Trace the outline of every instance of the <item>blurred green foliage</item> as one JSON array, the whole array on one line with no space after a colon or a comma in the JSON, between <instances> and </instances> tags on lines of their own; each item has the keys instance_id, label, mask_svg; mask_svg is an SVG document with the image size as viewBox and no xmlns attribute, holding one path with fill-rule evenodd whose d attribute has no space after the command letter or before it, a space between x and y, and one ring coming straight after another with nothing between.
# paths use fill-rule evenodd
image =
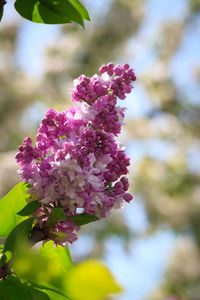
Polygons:
<instances>
[{"instance_id":1,"label":"blurred green foliage","mask_svg":"<svg viewBox=\"0 0 200 300\"><path fill-rule=\"evenodd\" d=\"M118 293L122 291L121 288L105 265L95 260L91 260L85 261L75 266L72 263L68 248L60 246L54 246L54 242L50 241L40 247L39 252L35 249L31 249L29 245L20 241L15 248L14 254L10 263L11 272L15 275L9 275L6 280L0 280L0 299L15 300L21 299L38 300L48 299L55 300L59 299L82 300L101 300L110 295Z\"/></svg>"}]
</instances>

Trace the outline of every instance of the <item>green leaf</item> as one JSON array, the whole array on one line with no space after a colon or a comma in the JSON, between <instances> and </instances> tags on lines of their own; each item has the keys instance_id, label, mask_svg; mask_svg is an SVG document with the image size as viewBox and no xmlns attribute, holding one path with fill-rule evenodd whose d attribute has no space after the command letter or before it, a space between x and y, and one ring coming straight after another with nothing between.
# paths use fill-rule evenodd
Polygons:
<instances>
[{"instance_id":1,"label":"green leaf","mask_svg":"<svg viewBox=\"0 0 200 300\"><path fill-rule=\"evenodd\" d=\"M0 237L7 237L10 232L16 225L17 224L23 220L24 220L24 217L22 217L16 214L17 212L23 208L26 204L26 199L28 196L27 192L28 188L24 182L21 182L16 185L9 191L7 195L0 200Z\"/></svg>"},{"instance_id":2,"label":"green leaf","mask_svg":"<svg viewBox=\"0 0 200 300\"><path fill-rule=\"evenodd\" d=\"M83 20L81 15L77 9L67 0L52 0L54 1L46 0L39 0L40 3L46 8L53 13L54 13L60 16L68 18L71 21L73 21L83 26Z\"/></svg>"},{"instance_id":3,"label":"green leaf","mask_svg":"<svg viewBox=\"0 0 200 300\"><path fill-rule=\"evenodd\" d=\"M90 18L88 12L84 6L77 0L69 0L69 1L77 10L80 14L83 20L84 19L90 21Z\"/></svg>"},{"instance_id":4,"label":"green leaf","mask_svg":"<svg viewBox=\"0 0 200 300\"><path fill-rule=\"evenodd\" d=\"M1 280L0 283L0 299L3 300L20 300L24 299L33 300L49 300L51 299L46 293L31 286L30 286L26 283L21 283L19 279L13 276L9 276L8 275L7 280Z\"/></svg>"},{"instance_id":5,"label":"green leaf","mask_svg":"<svg viewBox=\"0 0 200 300\"><path fill-rule=\"evenodd\" d=\"M72 300L72 299L67 297L67 295L63 294L63 293L60 289L56 288L53 286L49 284L47 285L49 286L43 285L43 286L40 284L41 285L35 284L32 285L37 288L39 290L43 291L49 296L51 300L64 300L69 299L67 300ZM37 300L36 298L35 300Z\"/></svg>"},{"instance_id":6,"label":"green leaf","mask_svg":"<svg viewBox=\"0 0 200 300\"><path fill-rule=\"evenodd\" d=\"M29 218L18 224L11 232L7 238L4 246L3 253L4 253L7 251L15 252L18 245L28 240L32 227L34 219L35 218Z\"/></svg>"},{"instance_id":7,"label":"green leaf","mask_svg":"<svg viewBox=\"0 0 200 300\"><path fill-rule=\"evenodd\" d=\"M79 214L71 216L67 216L67 218L71 219L74 223L75 224L79 226L80 226L96 221L100 219L97 216L85 213L81 213L83 214Z\"/></svg>"},{"instance_id":8,"label":"green leaf","mask_svg":"<svg viewBox=\"0 0 200 300\"><path fill-rule=\"evenodd\" d=\"M46 294L48 295L51 300L64 300L69 299L67 300L71 300L73 299L66 297L68 296L63 295L58 292L54 290L46 289L42 289L45 293Z\"/></svg>"},{"instance_id":9,"label":"green leaf","mask_svg":"<svg viewBox=\"0 0 200 300\"><path fill-rule=\"evenodd\" d=\"M18 215L23 216L29 216L33 214L40 206L41 208L41 203L37 201L34 201L30 202L21 210L17 213Z\"/></svg>"},{"instance_id":10,"label":"green leaf","mask_svg":"<svg viewBox=\"0 0 200 300\"><path fill-rule=\"evenodd\" d=\"M30 249L29 245L21 243L17 249L16 253L12 260L12 268L16 275L26 280L30 281L39 287L54 289L62 294L63 278L67 277L68 272L70 271L73 266L71 260L69 252L67 248L60 246L53 247L55 242L51 241L46 243L41 247L39 253L34 249Z\"/></svg>"},{"instance_id":11,"label":"green leaf","mask_svg":"<svg viewBox=\"0 0 200 300\"><path fill-rule=\"evenodd\" d=\"M90 300L101 300L111 295L109 294L118 293L122 291L122 290L118 283L115 280L113 276L107 267L101 263L95 260L88 260L90 261L85 261L79 264L74 268L71 271L66 279L66 289L67 293L71 299L81 300L85 299Z\"/></svg>"},{"instance_id":12,"label":"green leaf","mask_svg":"<svg viewBox=\"0 0 200 300\"><path fill-rule=\"evenodd\" d=\"M28 0L30 1L24 0L15 0L15 8L20 15L25 18L32 21L37 23L54 24L63 24L72 22L72 21L84 26L83 19L89 20L89 16L87 10L76 0Z\"/></svg>"},{"instance_id":13,"label":"green leaf","mask_svg":"<svg viewBox=\"0 0 200 300\"><path fill-rule=\"evenodd\" d=\"M57 15L57 14L52 12L47 8L40 3L39 1L33 0L25 1L27 0L16 0L14 6L18 13L24 18L37 23L52 24L61 24L70 23L70 19L62 16Z\"/></svg>"},{"instance_id":14,"label":"green leaf","mask_svg":"<svg viewBox=\"0 0 200 300\"><path fill-rule=\"evenodd\" d=\"M12 268L16 275L19 276L25 280L27 280L38 284L42 284L50 281L54 275L52 272L49 272L49 262L47 258L43 257L42 257L33 249L31 249L29 245L25 243L20 243L17 248L17 250L12 260Z\"/></svg>"},{"instance_id":15,"label":"green leaf","mask_svg":"<svg viewBox=\"0 0 200 300\"><path fill-rule=\"evenodd\" d=\"M68 271L73 266L68 247L63 247L59 245L58 244L55 248L54 246L54 242L53 241L49 241L42 246L41 247L39 251L40 255L44 257L47 257L52 263L54 267L55 265L57 269L59 269L62 274Z\"/></svg>"},{"instance_id":16,"label":"green leaf","mask_svg":"<svg viewBox=\"0 0 200 300\"><path fill-rule=\"evenodd\" d=\"M61 208L54 208L56 207L52 208L51 215L48 221L48 225L50 225L50 226L55 224L59 220L61 221L66 219L66 217L64 213L64 210Z\"/></svg>"},{"instance_id":17,"label":"green leaf","mask_svg":"<svg viewBox=\"0 0 200 300\"><path fill-rule=\"evenodd\" d=\"M3 6L0 10L0 22L3 16L4 9Z\"/></svg>"}]
</instances>

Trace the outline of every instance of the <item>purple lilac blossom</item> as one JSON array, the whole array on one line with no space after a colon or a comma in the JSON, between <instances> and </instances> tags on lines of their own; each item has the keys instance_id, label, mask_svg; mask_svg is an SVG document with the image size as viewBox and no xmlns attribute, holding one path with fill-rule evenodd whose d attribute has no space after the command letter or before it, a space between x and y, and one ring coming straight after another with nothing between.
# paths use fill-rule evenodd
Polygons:
<instances>
[{"instance_id":1,"label":"purple lilac blossom","mask_svg":"<svg viewBox=\"0 0 200 300\"><path fill-rule=\"evenodd\" d=\"M57 112L53 109L49 109L41 123L36 138L36 143L34 147L30 137L25 138L16 155L16 159L20 167L19 172L23 181L32 185L28 192L30 196L29 201L38 200L42 206L35 215L40 228L45 225L48 237L56 243L64 246L77 239L76 231L80 230L70 219L60 220L52 226L47 225L53 207L62 207L66 216L72 216L81 212L91 214L103 219L113 208L120 208L125 201L129 202L134 198L127 192L129 185L127 177L130 161L121 145L115 141L115 137L120 133L125 114L125 108L117 107L117 98L124 99L129 92L133 89L132 82L136 80L134 72L127 63L123 66L117 65L116 67L111 63L101 67L99 71L100 75L95 75L90 78L82 75L74 81L74 87L72 91L72 101L81 103L77 106L62 112Z\"/></svg>"}]
</instances>

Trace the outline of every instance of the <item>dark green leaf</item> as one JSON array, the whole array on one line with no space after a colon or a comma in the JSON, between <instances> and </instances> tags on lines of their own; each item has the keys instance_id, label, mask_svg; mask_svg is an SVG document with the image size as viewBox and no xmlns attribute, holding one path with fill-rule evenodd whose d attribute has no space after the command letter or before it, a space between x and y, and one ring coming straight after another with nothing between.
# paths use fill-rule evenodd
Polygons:
<instances>
[{"instance_id":1,"label":"dark green leaf","mask_svg":"<svg viewBox=\"0 0 200 300\"><path fill-rule=\"evenodd\" d=\"M54 225L59 220L61 221L66 219L66 217L62 208L52 208L51 215L49 219L49 225Z\"/></svg>"},{"instance_id":2,"label":"dark green leaf","mask_svg":"<svg viewBox=\"0 0 200 300\"><path fill-rule=\"evenodd\" d=\"M61 289L49 284L47 286L46 284L44 285L33 284L34 288L35 287L39 290L43 291L49 296L51 300L64 300L68 299L69 300L73 300L70 298L68 298L65 291L65 294L63 294L63 288L61 291Z\"/></svg>"},{"instance_id":3,"label":"dark green leaf","mask_svg":"<svg viewBox=\"0 0 200 300\"><path fill-rule=\"evenodd\" d=\"M63 294L63 291L56 287L50 284L44 285L32 283L32 286L38 289L39 290L43 291L49 296L51 300L64 300L68 299L69 300L73 300L70 298L68 298L66 294Z\"/></svg>"},{"instance_id":4,"label":"dark green leaf","mask_svg":"<svg viewBox=\"0 0 200 300\"><path fill-rule=\"evenodd\" d=\"M77 0L69 0L69 1L77 10L80 14L83 20L84 19L90 21L90 18L88 12L84 6Z\"/></svg>"},{"instance_id":5,"label":"dark green leaf","mask_svg":"<svg viewBox=\"0 0 200 300\"><path fill-rule=\"evenodd\" d=\"M46 0L39 0L40 4L42 5L50 11L60 16L68 18L71 21L73 21L83 26L83 20L81 15L77 9L67 0L56 0L52 1Z\"/></svg>"},{"instance_id":6,"label":"dark green leaf","mask_svg":"<svg viewBox=\"0 0 200 300\"><path fill-rule=\"evenodd\" d=\"M67 300L71 300L73 299L66 297L68 296L63 295L60 293L52 289L42 289L45 293L46 294L48 295L51 300L64 300L69 299Z\"/></svg>"},{"instance_id":7,"label":"dark green leaf","mask_svg":"<svg viewBox=\"0 0 200 300\"><path fill-rule=\"evenodd\" d=\"M35 218L29 218L18 224L11 232L7 238L5 243L3 251L4 253L7 251L15 252L17 245L22 242L28 240L32 227L34 219Z\"/></svg>"},{"instance_id":8,"label":"dark green leaf","mask_svg":"<svg viewBox=\"0 0 200 300\"><path fill-rule=\"evenodd\" d=\"M0 200L0 237L7 237L10 232L16 225L17 224L23 220L24 220L24 217L22 217L16 214L17 212L23 208L26 204L26 199L28 196L27 192L28 188L24 182L20 182L11 189L7 195Z\"/></svg>"},{"instance_id":9,"label":"dark green leaf","mask_svg":"<svg viewBox=\"0 0 200 300\"><path fill-rule=\"evenodd\" d=\"M0 268L7 260L6 254L3 254L0 259Z\"/></svg>"},{"instance_id":10,"label":"dark green leaf","mask_svg":"<svg viewBox=\"0 0 200 300\"><path fill-rule=\"evenodd\" d=\"M26 182L23 183L28 189L32 187L32 185Z\"/></svg>"},{"instance_id":11,"label":"dark green leaf","mask_svg":"<svg viewBox=\"0 0 200 300\"><path fill-rule=\"evenodd\" d=\"M57 15L59 14L54 13L44 6L38 1L34 0L28 0L30 1L24 0L16 0L15 3L15 8L20 15L26 19L37 23L52 24L61 24L70 23L70 19L62 16Z\"/></svg>"},{"instance_id":12,"label":"dark green leaf","mask_svg":"<svg viewBox=\"0 0 200 300\"><path fill-rule=\"evenodd\" d=\"M29 286L25 283L21 283L20 280L13 276L8 276L7 280L4 280L0 281L0 299L3 300L21 300L25 299L32 300L49 300L51 299L46 293L31 286Z\"/></svg>"},{"instance_id":13,"label":"dark green leaf","mask_svg":"<svg viewBox=\"0 0 200 300\"><path fill-rule=\"evenodd\" d=\"M3 16L4 9L3 6L0 10L0 22Z\"/></svg>"},{"instance_id":14,"label":"dark green leaf","mask_svg":"<svg viewBox=\"0 0 200 300\"><path fill-rule=\"evenodd\" d=\"M62 24L69 23L73 21L83 26L83 19L89 20L89 16L87 10L81 5L79 1L75 0L53 0L55 1L47 0L15 0L15 8L21 16L27 19L37 23L54 24Z\"/></svg>"},{"instance_id":15,"label":"dark green leaf","mask_svg":"<svg viewBox=\"0 0 200 300\"><path fill-rule=\"evenodd\" d=\"M30 202L21 210L17 213L18 215L23 216L29 216L33 214L41 205L38 201L34 201Z\"/></svg>"},{"instance_id":16,"label":"dark green leaf","mask_svg":"<svg viewBox=\"0 0 200 300\"><path fill-rule=\"evenodd\" d=\"M75 224L79 226L80 226L96 221L100 219L97 216L85 213L81 213L83 214L79 214L72 216L68 216L67 218L71 219L74 223Z\"/></svg>"}]
</instances>

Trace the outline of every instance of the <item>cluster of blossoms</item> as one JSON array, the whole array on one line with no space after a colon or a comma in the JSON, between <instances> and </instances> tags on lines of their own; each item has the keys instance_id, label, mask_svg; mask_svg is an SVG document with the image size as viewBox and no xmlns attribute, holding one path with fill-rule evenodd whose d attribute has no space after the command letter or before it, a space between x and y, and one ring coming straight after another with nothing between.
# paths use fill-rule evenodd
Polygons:
<instances>
[{"instance_id":1,"label":"cluster of blossoms","mask_svg":"<svg viewBox=\"0 0 200 300\"><path fill-rule=\"evenodd\" d=\"M57 243L64 245L77 239L75 232L79 229L68 216L84 213L90 214L102 219L113 208L119 208L124 201L128 202L132 201L132 195L127 192L129 185L127 176L130 162L121 146L115 141L115 137L120 133L123 122L125 109L117 106L117 97L124 100L127 93L131 93L132 83L136 78L133 69L130 69L128 64L115 66L111 63L100 68L100 74L89 78L83 75L74 81L74 87L72 91L72 101L81 103L77 106L73 107L63 112L57 112L52 109L48 110L45 117L42 121L36 137L36 143L34 147L31 138L25 138L23 144L16 155L16 159L20 167L19 173L22 179L31 185L29 191L30 197L29 201L37 200L41 203L41 207L37 212L37 218L39 226L46 226L49 237ZM66 216L66 220L59 220L54 224L50 226L48 222L51 212L54 207L62 208ZM59 233L63 233L61 239Z\"/></svg>"}]
</instances>

